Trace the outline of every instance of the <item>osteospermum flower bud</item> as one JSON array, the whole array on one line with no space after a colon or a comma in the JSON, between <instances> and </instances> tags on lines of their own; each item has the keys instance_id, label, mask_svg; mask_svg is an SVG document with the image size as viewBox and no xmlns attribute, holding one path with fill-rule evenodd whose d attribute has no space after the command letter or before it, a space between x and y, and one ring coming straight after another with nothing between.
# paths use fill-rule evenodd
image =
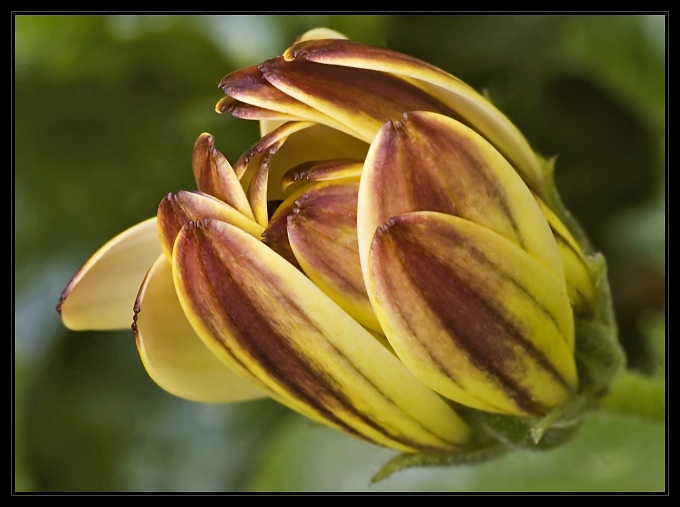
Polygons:
<instances>
[{"instance_id":1,"label":"osteospermum flower bud","mask_svg":"<svg viewBox=\"0 0 680 507\"><path fill-rule=\"evenodd\" d=\"M157 216L125 232L99 250L68 285L58 305L67 327L105 329L132 322L141 359L150 376L163 388L179 397L206 402L239 401L268 396L312 419L371 442L402 451L468 456L511 442L539 441L542 434L573 425L575 400L600 392L621 359L610 331L613 327L602 258L593 254L576 228L568 224L545 162L533 152L518 129L480 94L450 74L409 56L352 42L333 31L318 28L303 35L283 55L224 76L219 85L226 95L215 110L260 122L262 137L232 165L215 147L213 135L202 133L194 145L192 168L199 190L167 195L160 203ZM499 427L498 418L514 418L515 423ZM502 434L509 427L532 436Z\"/></svg>"}]
</instances>

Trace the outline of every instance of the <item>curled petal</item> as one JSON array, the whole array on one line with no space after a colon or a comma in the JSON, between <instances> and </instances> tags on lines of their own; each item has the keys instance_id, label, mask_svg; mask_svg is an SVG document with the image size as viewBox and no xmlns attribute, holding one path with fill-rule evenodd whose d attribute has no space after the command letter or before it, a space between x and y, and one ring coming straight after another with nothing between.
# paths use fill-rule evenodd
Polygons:
<instances>
[{"instance_id":1,"label":"curled petal","mask_svg":"<svg viewBox=\"0 0 680 507\"><path fill-rule=\"evenodd\" d=\"M244 184L248 182L247 196L259 224L266 228L268 224L268 193L269 172L271 160L292 135L314 126L312 122L292 122L284 124L265 136L243 157L236 163L243 175ZM245 167L257 167L251 177L248 171L240 168Z\"/></svg>"},{"instance_id":2,"label":"curled petal","mask_svg":"<svg viewBox=\"0 0 680 507\"><path fill-rule=\"evenodd\" d=\"M265 228L267 227L269 218L268 215L268 203L267 196L268 192L269 170L269 163L272 152L274 152L284 143L280 142L271 148L272 151L259 158L259 164L249 183L247 190L247 197L251 207L254 212L255 218L258 224Z\"/></svg>"},{"instance_id":3,"label":"curled petal","mask_svg":"<svg viewBox=\"0 0 680 507\"><path fill-rule=\"evenodd\" d=\"M263 63L260 67L265 79L282 92L342 123L344 132L348 129L358 133L361 139L370 143L385 121L400 119L402 114L407 111L433 111L458 119L457 113L435 98L409 83L386 73L377 73L361 69L317 64L300 59L289 62L280 57ZM320 119L319 123L334 126Z\"/></svg>"},{"instance_id":4,"label":"curled petal","mask_svg":"<svg viewBox=\"0 0 680 507\"><path fill-rule=\"evenodd\" d=\"M161 387L175 396L198 402L233 402L260 398L266 396L263 391L233 372L213 354L207 348L193 330L180 305L174 286L170 263L161 255L153 265L142 283L135 306L135 315L133 327L138 350L143 363L150 377Z\"/></svg>"},{"instance_id":5,"label":"curled petal","mask_svg":"<svg viewBox=\"0 0 680 507\"><path fill-rule=\"evenodd\" d=\"M199 190L224 202L236 209L249 219L254 220L254 216L242 187L232 167L222 153L214 148L214 136L204 133L199 136L194 146L192 161L193 172Z\"/></svg>"},{"instance_id":6,"label":"curled petal","mask_svg":"<svg viewBox=\"0 0 680 507\"><path fill-rule=\"evenodd\" d=\"M236 118L249 120L270 121L275 121L281 123L288 121L303 121L304 119L294 115L271 110L245 103L227 96L219 100L215 107L216 112L221 113L227 112Z\"/></svg>"},{"instance_id":7,"label":"curled petal","mask_svg":"<svg viewBox=\"0 0 680 507\"><path fill-rule=\"evenodd\" d=\"M263 77L261 66L253 66L238 70L224 77L217 86L228 96L239 101L259 108L277 112L297 118L326 125L355 137L359 136L356 132L342 123L318 110L277 89Z\"/></svg>"},{"instance_id":8,"label":"curled petal","mask_svg":"<svg viewBox=\"0 0 680 507\"><path fill-rule=\"evenodd\" d=\"M390 353L301 273L260 242L229 224L207 220L185 226L178 237L173 254L173 271L179 299L193 327L209 348L236 371L261 382L274 397L294 409L316 420L376 443L404 451L425 450L456 450L471 436L466 425L445 402L422 384Z\"/></svg>"},{"instance_id":9,"label":"curled petal","mask_svg":"<svg viewBox=\"0 0 680 507\"><path fill-rule=\"evenodd\" d=\"M277 208L272 215L268 226L262 234L262 242L285 259L298 270L303 271L300 266L291 247L288 236L288 217L292 215L295 207L295 201L308 190L314 186L308 183L292 192Z\"/></svg>"},{"instance_id":10,"label":"curled petal","mask_svg":"<svg viewBox=\"0 0 680 507\"><path fill-rule=\"evenodd\" d=\"M315 40L293 45L282 56L287 60L303 59L310 62L389 73L406 79L445 104L459 115L465 123L477 131L499 150L512 164L534 190L542 190L543 173L538 160L525 138L513 123L485 98L468 85L443 70L412 57L382 48L376 48L348 40Z\"/></svg>"},{"instance_id":11,"label":"curled petal","mask_svg":"<svg viewBox=\"0 0 680 507\"><path fill-rule=\"evenodd\" d=\"M573 321L566 291L554 283L554 276L542 265L514 244L494 232L464 219L434 212L415 212L392 218L387 225L377 231L370 250L368 285L376 313L393 348L402 360L424 383L443 395L461 403L484 410L520 415L540 415L568 399L577 387L577 376L573 353Z\"/></svg>"},{"instance_id":12,"label":"curled petal","mask_svg":"<svg viewBox=\"0 0 680 507\"><path fill-rule=\"evenodd\" d=\"M277 152L279 147L283 145L291 135L309 128L315 125L313 122L288 122L283 124L268 134L264 136L238 159L234 167L235 172L239 179L243 181L243 185L248 185L250 181L260 164L262 157L266 154L272 155L273 153Z\"/></svg>"},{"instance_id":13,"label":"curled petal","mask_svg":"<svg viewBox=\"0 0 680 507\"><path fill-rule=\"evenodd\" d=\"M363 160L368 150L368 145L362 141L326 126L314 124L310 122L288 122L276 128L262 138L239 158L233 168L246 189L259 167L263 156L268 156L268 181L273 183L268 185L267 200L277 200L285 197L279 184L283 175L292 168L310 160L322 161L327 160L348 159Z\"/></svg>"},{"instance_id":14,"label":"curled petal","mask_svg":"<svg viewBox=\"0 0 680 507\"><path fill-rule=\"evenodd\" d=\"M352 178L360 176L363 168L363 161L352 159L343 159L339 160L317 161L305 162L288 170L281 178L281 188L284 193L289 192L289 188L297 182L308 182L331 181L339 179Z\"/></svg>"},{"instance_id":15,"label":"curled petal","mask_svg":"<svg viewBox=\"0 0 680 507\"><path fill-rule=\"evenodd\" d=\"M133 320L133 303L142 281L149 267L161 253L156 226L155 216L123 232L108 242L96 252L74 276L62 293L57 309L63 322L70 330L104 330L129 328Z\"/></svg>"},{"instance_id":16,"label":"curled petal","mask_svg":"<svg viewBox=\"0 0 680 507\"><path fill-rule=\"evenodd\" d=\"M525 250L555 274L555 284L564 286L564 277L560 257L548 225L531 193L517 173L496 149L475 132L462 124L445 116L427 112L408 112L400 122L387 122L378 134L367 155L362 175L358 207L358 235L362 266L365 272L368 251L374 232L391 217L414 211L434 211L464 218L495 231Z\"/></svg>"},{"instance_id":17,"label":"curled petal","mask_svg":"<svg viewBox=\"0 0 680 507\"><path fill-rule=\"evenodd\" d=\"M292 213L288 217L288 237L293 251L304 271L314 283L360 324L374 331L381 332L380 326L375 316L366 292L359 259L356 229L356 214L359 177L319 183L296 199Z\"/></svg>"},{"instance_id":18,"label":"curled petal","mask_svg":"<svg viewBox=\"0 0 680 507\"><path fill-rule=\"evenodd\" d=\"M259 238L264 228L253 220L248 218L229 205L209 195L198 192L181 191L176 194L169 194L160 202L158 210L158 235L162 249L168 260L172 259L172 249L178 233L187 222L209 218L220 220L234 225L254 236Z\"/></svg>"},{"instance_id":19,"label":"curled petal","mask_svg":"<svg viewBox=\"0 0 680 507\"><path fill-rule=\"evenodd\" d=\"M287 224L287 215L281 215L280 220L275 221L271 221L262 238L263 243L280 255L296 268L302 270L293 252L288 239ZM292 213L292 207L289 211Z\"/></svg>"}]
</instances>

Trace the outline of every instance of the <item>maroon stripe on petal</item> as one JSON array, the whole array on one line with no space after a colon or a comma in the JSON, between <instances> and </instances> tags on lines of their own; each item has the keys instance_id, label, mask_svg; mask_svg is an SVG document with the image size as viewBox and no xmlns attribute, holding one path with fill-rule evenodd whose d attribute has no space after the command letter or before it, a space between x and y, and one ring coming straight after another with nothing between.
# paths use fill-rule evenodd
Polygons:
<instances>
[{"instance_id":1,"label":"maroon stripe on petal","mask_svg":"<svg viewBox=\"0 0 680 507\"><path fill-rule=\"evenodd\" d=\"M436 250L432 249L423 235L426 229L419 229L419 223L408 216L391 218L386 225L377 231L373 246L374 255L385 262L378 263L381 279L389 281L392 272L402 273L409 279L407 283L421 296L451 338L476 368L487 373L523 411L539 415L548 409L534 401L531 394L516 379L522 378L520 355L527 356L548 373L566 390L570 390L568 384L541 351L535 348L522 334L521 327L495 300L486 287L477 283L466 256L472 257L473 262L497 270L484 253L474 246L465 235L459 234L452 228L427 227L426 234L436 237ZM502 272L498 272L504 283L511 283L524 290L517 282ZM445 364L439 361L446 374L455 379L456 371L448 371ZM420 336L423 347L427 349L426 337ZM448 259L444 263L441 252L447 252ZM418 330L414 330L414 336L419 336ZM536 300L536 307L542 308Z\"/></svg>"},{"instance_id":2,"label":"maroon stripe on petal","mask_svg":"<svg viewBox=\"0 0 680 507\"><path fill-rule=\"evenodd\" d=\"M384 223L391 217L414 211L434 211L469 219L484 224L487 214L492 213L506 224L506 228L521 245L521 238L518 227L507 201L509 197L492 173L487 162L473 143L446 124L417 114L404 114L404 120L387 123L383 128L372 166L373 174L373 187L378 206L375 220L377 225Z\"/></svg>"},{"instance_id":3,"label":"maroon stripe on petal","mask_svg":"<svg viewBox=\"0 0 680 507\"><path fill-rule=\"evenodd\" d=\"M357 199L359 180L355 179L341 184L320 184L308 191L295 201L293 212L288 219L288 234L295 237L295 245L307 261L332 285L342 292L353 298L364 300L366 305L370 306L366 292L360 265L356 228L357 214Z\"/></svg>"},{"instance_id":4,"label":"maroon stripe on petal","mask_svg":"<svg viewBox=\"0 0 680 507\"><path fill-rule=\"evenodd\" d=\"M264 78L275 86L280 83L293 87L306 96L313 97L342 110L347 116L369 117L381 124L389 120L399 120L405 111L427 111L436 112L454 118L459 118L458 114L439 100L409 83L403 80L385 73L353 68L319 64L303 60L286 61L281 57L266 61L259 66Z\"/></svg>"},{"instance_id":5,"label":"maroon stripe on petal","mask_svg":"<svg viewBox=\"0 0 680 507\"><path fill-rule=\"evenodd\" d=\"M358 410L342 391L342 387L317 364L310 361L272 319L272 309L263 305L263 301L275 302L285 308L289 319L313 330L315 335L321 336L325 333L310 321L303 306L288 294L289 289L273 276L269 281L266 299L254 294L263 277L269 277L265 266L254 266L250 251L243 243L230 238L230 227L207 220L188 225L183 229L177 264L181 267L184 284L195 313L208 330L209 335L232 355L241 357L240 365L253 361L266 371L267 375L291 396L309 407L323 418L352 434L370 441L368 437L336 415L335 411L341 408L366 425L394 440L410 447L430 450L400 434L396 434ZM347 359L347 367L354 367ZM336 353L342 357L342 352L335 349Z\"/></svg>"}]
</instances>

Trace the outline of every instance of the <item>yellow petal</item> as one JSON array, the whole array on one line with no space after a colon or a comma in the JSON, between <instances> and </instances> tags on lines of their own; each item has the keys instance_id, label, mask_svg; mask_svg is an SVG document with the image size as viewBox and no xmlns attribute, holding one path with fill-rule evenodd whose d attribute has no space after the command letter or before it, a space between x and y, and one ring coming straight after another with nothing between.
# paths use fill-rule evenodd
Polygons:
<instances>
[{"instance_id":1,"label":"yellow petal","mask_svg":"<svg viewBox=\"0 0 680 507\"><path fill-rule=\"evenodd\" d=\"M457 121L442 115L426 112L406 112L402 121L386 123L371 146L365 162L361 180L358 209L358 233L360 254L365 272L368 249L376 228L384 224L390 217L413 211L434 211L462 217L495 231L522 248L553 272L558 284L565 285L561 260L552 234L545 219L527 186L500 153L477 133Z\"/></svg>"},{"instance_id":2,"label":"yellow petal","mask_svg":"<svg viewBox=\"0 0 680 507\"><path fill-rule=\"evenodd\" d=\"M257 223L266 229L268 223L268 200L267 200L269 176L269 162L271 155L267 154L259 158L259 163L248 185L246 194L250 205L254 213ZM282 144L281 142L272 149L276 149Z\"/></svg>"},{"instance_id":3,"label":"yellow petal","mask_svg":"<svg viewBox=\"0 0 680 507\"><path fill-rule=\"evenodd\" d=\"M342 159L338 160L316 161L305 162L288 170L281 178L281 189L286 195L290 194L290 189L292 185L313 181L317 182L322 181L330 181L339 179L352 178L360 176L363 168L363 160L349 159Z\"/></svg>"},{"instance_id":4,"label":"yellow petal","mask_svg":"<svg viewBox=\"0 0 680 507\"><path fill-rule=\"evenodd\" d=\"M416 379L400 362L301 273L263 244L234 227L217 221L206 220L185 226L178 237L173 254L173 272L180 301L193 327L212 351L238 372L259 380L276 398L292 408L316 420L373 442L404 451L458 449L470 436L467 426L446 403Z\"/></svg>"},{"instance_id":5,"label":"yellow petal","mask_svg":"<svg viewBox=\"0 0 680 507\"><path fill-rule=\"evenodd\" d=\"M302 121L300 122L287 122L268 134L264 136L240 157L234 165L234 170L237 177L241 180L243 185L247 186L258 166L262 156L272 148L275 147L274 151L278 151L278 147L288 139L291 135L309 128L315 125L313 122Z\"/></svg>"},{"instance_id":6,"label":"yellow petal","mask_svg":"<svg viewBox=\"0 0 680 507\"><path fill-rule=\"evenodd\" d=\"M407 367L427 385L448 398L479 409L517 415L540 415L569 398L575 391L577 380L573 351L573 320L566 291L556 283L552 273L521 249L498 234L467 220L435 212L416 212L395 217L377 231L371 247L368 270L368 288L376 314L390 343Z\"/></svg>"},{"instance_id":7,"label":"yellow petal","mask_svg":"<svg viewBox=\"0 0 680 507\"><path fill-rule=\"evenodd\" d=\"M218 86L226 95L243 103L262 109L278 112L289 116L330 126L355 137L359 134L339 121L279 90L267 81L262 74L261 65L240 69L222 78ZM216 108L222 109L222 103L218 102Z\"/></svg>"},{"instance_id":8,"label":"yellow petal","mask_svg":"<svg viewBox=\"0 0 680 507\"><path fill-rule=\"evenodd\" d=\"M285 198L279 183L286 172L302 163L312 160L319 161L351 158L357 160L363 160L368 150L368 144L348 135L323 125L318 125L307 122L289 122L278 127L261 139L240 157L234 165L234 170L241 179L241 183L247 188L260 163L263 156L269 156L268 166L269 180L267 200L276 200ZM272 153L273 146L281 146Z\"/></svg>"},{"instance_id":9,"label":"yellow petal","mask_svg":"<svg viewBox=\"0 0 680 507\"><path fill-rule=\"evenodd\" d=\"M534 194L536 200L550 227L555 238L562 262L569 296L573 306L575 314L583 316L589 316L593 314L595 292L593 280L587 267L587 262L584 254L577 241L559 218L539 196Z\"/></svg>"},{"instance_id":10,"label":"yellow petal","mask_svg":"<svg viewBox=\"0 0 680 507\"><path fill-rule=\"evenodd\" d=\"M293 251L303 270L316 285L352 317L364 326L374 331L381 332L380 326L375 316L366 292L359 259L356 226L357 218L356 214L359 177L337 180L329 182L319 183L299 197L287 221L288 238Z\"/></svg>"},{"instance_id":11,"label":"yellow petal","mask_svg":"<svg viewBox=\"0 0 680 507\"><path fill-rule=\"evenodd\" d=\"M568 295L573 307L575 315L586 317L593 315L594 309L594 287L593 280L587 267L582 257L572 248L570 244L561 237L556 235L555 237L557 246L561 257L564 269Z\"/></svg>"},{"instance_id":12,"label":"yellow petal","mask_svg":"<svg viewBox=\"0 0 680 507\"><path fill-rule=\"evenodd\" d=\"M334 30L328 28L322 27L312 29L297 37L294 42L295 43L312 40L321 39L346 39L346 36Z\"/></svg>"},{"instance_id":13,"label":"yellow petal","mask_svg":"<svg viewBox=\"0 0 680 507\"><path fill-rule=\"evenodd\" d=\"M463 122L477 131L499 150L511 163L533 189L541 191L543 179L540 163L525 138L511 121L485 98L468 85L443 70L412 57L382 48L375 48L352 41L336 40L317 40L294 45L284 53L284 58L288 60L300 59L330 65L384 72L404 78L439 100L456 112L462 118Z\"/></svg>"},{"instance_id":14,"label":"yellow petal","mask_svg":"<svg viewBox=\"0 0 680 507\"><path fill-rule=\"evenodd\" d=\"M315 64L302 59L287 62L282 57L265 61L260 67L264 78L279 90L342 124L342 130L350 133L348 129L357 133L362 140L370 143L385 121L400 119L402 114L407 111L433 111L456 118L457 113L435 98L409 83L385 73L380 73L346 67ZM321 118L313 119L319 123L338 128L335 124Z\"/></svg>"},{"instance_id":15,"label":"yellow petal","mask_svg":"<svg viewBox=\"0 0 680 507\"><path fill-rule=\"evenodd\" d=\"M156 226L155 216L125 231L108 242L95 253L76 274L63 291L57 308L66 327L75 330L104 330L129 328L133 320L133 305L140 286L149 267L161 253Z\"/></svg>"},{"instance_id":16,"label":"yellow petal","mask_svg":"<svg viewBox=\"0 0 680 507\"><path fill-rule=\"evenodd\" d=\"M279 122L277 126L286 121L302 121L305 119L298 116L267 109L253 105L244 103L228 96L219 100L215 107L216 112L221 113L227 112L236 118L243 119L264 121ZM274 129L273 128L262 134L263 135Z\"/></svg>"},{"instance_id":17,"label":"yellow petal","mask_svg":"<svg viewBox=\"0 0 680 507\"><path fill-rule=\"evenodd\" d=\"M234 208L212 196L196 192L181 191L176 194L169 194L161 200L158 210L158 234L163 252L170 261L174 242L181 228L189 221L199 220L205 218L214 218L234 225L254 236L259 238L264 228L253 220L248 218Z\"/></svg>"},{"instance_id":18,"label":"yellow petal","mask_svg":"<svg viewBox=\"0 0 680 507\"><path fill-rule=\"evenodd\" d=\"M295 201L314 185L307 182L307 184L293 191L278 207L272 215L268 226L262 234L262 243L266 245L285 259L298 270L302 271L289 242L287 226L288 222L288 217L292 215L295 207Z\"/></svg>"},{"instance_id":19,"label":"yellow petal","mask_svg":"<svg viewBox=\"0 0 680 507\"><path fill-rule=\"evenodd\" d=\"M242 187L232 167L222 153L214 148L214 136L204 133L199 136L194 146L192 160L193 173L199 190L224 202L236 209L249 219L255 220L254 216Z\"/></svg>"},{"instance_id":20,"label":"yellow petal","mask_svg":"<svg viewBox=\"0 0 680 507\"><path fill-rule=\"evenodd\" d=\"M249 381L235 374L207 348L193 330L180 305L174 286L170 263L161 255L150 269L140 289L135 307L135 321L133 328L140 357L150 377L163 389L174 395L188 400L200 402L233 402L261 398L267 395Z\"/></svg>"},{"instance_id":21,"label":"yellow petal","mask_svg":"<svg viewBox=\"0 0 680 507\"><path fill-rule=\"evenodd\" d=\"M268 224L268 214L269 176L271 160L292 135L314 126L313 122L290 122L284 124L265 136L249 151L237 161L237 166L243 175L242 181L245 186L247 182L247 196L256 217L257 222L266 228ZM254 172L247 170L254 167Z\"/></svg>"}]
</instances>

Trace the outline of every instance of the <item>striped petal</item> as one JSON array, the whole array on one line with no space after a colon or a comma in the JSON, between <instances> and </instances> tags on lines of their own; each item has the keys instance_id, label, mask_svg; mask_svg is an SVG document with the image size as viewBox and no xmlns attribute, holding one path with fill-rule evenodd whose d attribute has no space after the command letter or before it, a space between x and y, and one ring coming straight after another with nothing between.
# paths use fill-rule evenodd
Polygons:
<instances>
[{"instance_id":1,"label":"striped petal","mask_svg":"<svg viewBox=\"0 0 680 507\"><path fill-rule=\"evenodd\" d=\"M415 212L392 218L376 232L369 255L368 286L376 313L393 348L402 360L424 383L445 396L466 405L484 410L519 415L540 415L570 398L578 384L573 354L573 320L566 291L554 283L554 276L541 264L513 243L492 231L467 220L439 213Z\"/></svg>"},{"instance_id":2,"label":"striped petal","mask_svg":"<svg viewBox=\"0 0 680 507\"><path fill-rule=\"evenodd\" d=\"M248 188L251 180L258 169L264 156L269 158L267 166L269 184L267 192L267 201L285 198L279 183L285 173L294 167L311 160L323 161L327 160L348 159L363 160L368 150L368 144L329 127L308 122L288 122L278 127L262 138L239 158L234 165L234 169L244 187Z\"/></svg>"},{"instance_id":3,"label":"striped petal","mask_svg":"<svg viewBox=\"0 0 680 507\"><path fill-rule=\"evenodd\" d=\"M262 68L267 62L258 66L254 66L238 70L224 77L220 82L218 86L226 95L243 103L309 121L326 125L344 132L355 137L359 136L356 132L335 119L283 92L275 87L264 78ZM221 108L220 103L216 106Z\"/></svg>"},{"instance_id":4,"label":"striped petal","mask_svg":"<svg viewBox=\"0 0 680 507\"><path fill-rule=\"evenodd\" d=\"M249 182L246 193L250 206L254 213L255 219L263 228L267 227L269 218L268 213L268 203L269 163L271 158L271 154L277 150L286 140L282 140L272 146L268 152L259 158L259 162L255 171Z\"/></svg>"},{"instance_id":5,"label":"striped petal","mask_svg":"<svg viewBox=\"0 0 680 507\"><path fill-rule=\"evenodd\" d=\"M274 397L294 409L316 420L373 442L404 451L458 449L470 436L467 426L444 401L418 381L396 358L295 268L260 242L232 226L216 221L208 220L185 226L178 237L173 254L173 271L179 299L193 327L212 351L235 370L261 382Z\"/></svg>"},{"instance_id":6,"label":"striped petal","mask_svg":"<svg viewBox=\"0 0 680 507\"><path fill-rule=\"evenodd\" d=\"M339 160L317 161L308 161L290 169L281 177L281 188L284 193L289 194L291 186L297 183L331 181L339 179L352 178L360 176L363 168L363 160L347 159Z\"/></svg>"},{"instance_id":7,"label":"striped petal","mask_svg":"<svg viewBox=\"0 0 680 507\"><path fill-rule=\"evenodd\" d=\"M359 259L356 227L357 217L356 212L359 177L317 184L295 200L295 205L287 221L287 231L292 250L304 271L315 284L344 310L362 325L374 331L381 332L380 326L375 316L366 292Z\"/></svg>"},{"instance_id":8,"label":"striped petal","mask_svg":"<svg viewBox=\"0 0 680 507\"><path fill-rule=\"evenodd\" d=\"M164 256L160 256L150 269L141 286L135 306L134 330L138 351L149 376L163 389L176 396L196 402L233 402L261 398L267 395L249 381L235 374L207 348L193 330L181 307L174 287L171 266Z\"/></svg>"},{"instance_id":9,"label":"striped petal","mask_svg":"<svg viewBox=\"0 0 680 507\"><path fill-rule=\"evenodd\" d=\"M390 217L413 211L434 211L465 218L495 231L522 248L546 266L555 274L555 284L564 286L564 277L560 257L548 225L531 193L518 175L498 151L474 131L449 117L427 112L409 112L398 122L387 122L380 131L366 158L360 186L358 209L358 234L362 266L365 272L368 250L375 230L386 222Z\"/></svg>"},{"instance_id":10,"label":"striped petal","mask_svg":"<svg viewBox=\"0 0 680 507\"><path fill-rule=\"evenodd\" d=\"M296 205L295 201L308 190L313 186L308 184L295 190L280 204L272 215L268 226L262 234L262 242L285 259L298 270L302 270L291 247L288 236L288 217L291 216Z\"/></svg>"},{"instance_id":11,"label":"striped petal","mask_svg":"<svg viewBox=\"0 0 680 507\"><path fill-rule=\"evenodd\" d=\"M592 278L583 258L579 253L579 251L572 248L569 242L564 240L563 237L556 235L555 238L564 269L567 292L575 314L581 317L591 317L594 313L594 306L595 290Z\"/></svg>"},{"instance_id":12,"label":"striped petal","mask_svg":"<svg viewBox=\"0 0 680 507\"><path fill-rule=\"evenodd\" d=\"M259 166L262 156L276 146L281 146L292 135L316 125L312 122L302 121L300 122L287 122L268 134L264 136L248 150L244 152L234 165L234 170L239 180L243 181L242 185L247 186L254 173Z\"/></svg>"},{"instance_id":13,"label":"striped petal","mask_svg":"<svg viewBox=\"0 0 680 507\"><path fill-rule=\"evenodd\" d=\"M232 167L222 153L214 148L214 136L204 133L199 136L194 146L192 161L193 172L199 191L212 196L226 203L237 210L251 220L255 219L247 198L239 181Z\"/></svg>"},{"instance_id":14,"label":"striped petal","mask_svg":"<svg viewBox=\"0 0 680 507\"><path fill-rule=\"evenodd\" d=\"M236 118L249 120L272 121L277 121L281 123L288 121L302 121L305 119L298 116L267 109L253 105L244 103L228 96L219 100L215 107L216 112L221 113L227 112Z\"/></svg>"},{"instance_id":15,"label":"striped petal","mask_svg":"<svg viewBox=\"0 0 680 507\"><path fill-rule=\"evenodd\" d=\"M269 60L260 65L264 78L282 92L342 123L344 130L350 129L358 133L361 139L370 143L382 125L388 120L399 120L403 112L424 110L436 112L457 118L457 113L435 98L403 80L385 73L378 73L361 69L317 64L300 59L288 62L281 57ZM332 126L329 122L319 119L314 121Z\"/></svg>"},{"instance_id":16,"label":"striped petal","mask_svg":"<svg viewBox=\"0 0 680 507\"><path fill-rule=\"evenodd\" d=\"M168 260L172 259L172 249L178 233L187 222L208 218L220 220L234 225L254 236L259 238L264 228L253 220L248 218L234 208L212 196L197 192L180 191L176 194L169 194L160 202L158 210L158 235L162 249Z\"/></svg>"},{"instance_id":17,"label":"striped petal","mask_svg":"<svg viewBox=\"0 0 680 507\"><path fill-rule=\"evenodd\" d=\"M161 253L156 226L155 216L123 232L108 242L91 257L72 279L62 293L57 309L61 316L62 321L70 330L108 330L129 328L133 320L133 306L136 295L149 267Z\"/></svg>"},{"instance_id":18,"label":"striped petal","mask_svg":"<svg viewBox=\"0 0 680 507\"><path fill-rule=\"evenodd\" d=\"M445 104L459 115L463 121L481 134L505 156L533 189L538 191L542 189L543 173L538 160L525 138L512 122L486 99L472 88L455 77L440 69L415 58L382 48L376 48L348 40L315 40L294 45L285 52L283 56L287 61L302 60L353 69L363 69L387 73L402 77Z\"/></svg>"},{"instance_id":19,"label":"striped petal","mask_svg":"<svg viewBox=\"0 0 680 507\"><path fill-rule=\"evenodd\" d=\"M588 269L585 255L575 239L559 218L539 196L533 194L552 231L561 257L569 297L574 309L575 314L582 316L591 316L594 311L595 290L593 280Z\"/></svg>"}]
</instances>

